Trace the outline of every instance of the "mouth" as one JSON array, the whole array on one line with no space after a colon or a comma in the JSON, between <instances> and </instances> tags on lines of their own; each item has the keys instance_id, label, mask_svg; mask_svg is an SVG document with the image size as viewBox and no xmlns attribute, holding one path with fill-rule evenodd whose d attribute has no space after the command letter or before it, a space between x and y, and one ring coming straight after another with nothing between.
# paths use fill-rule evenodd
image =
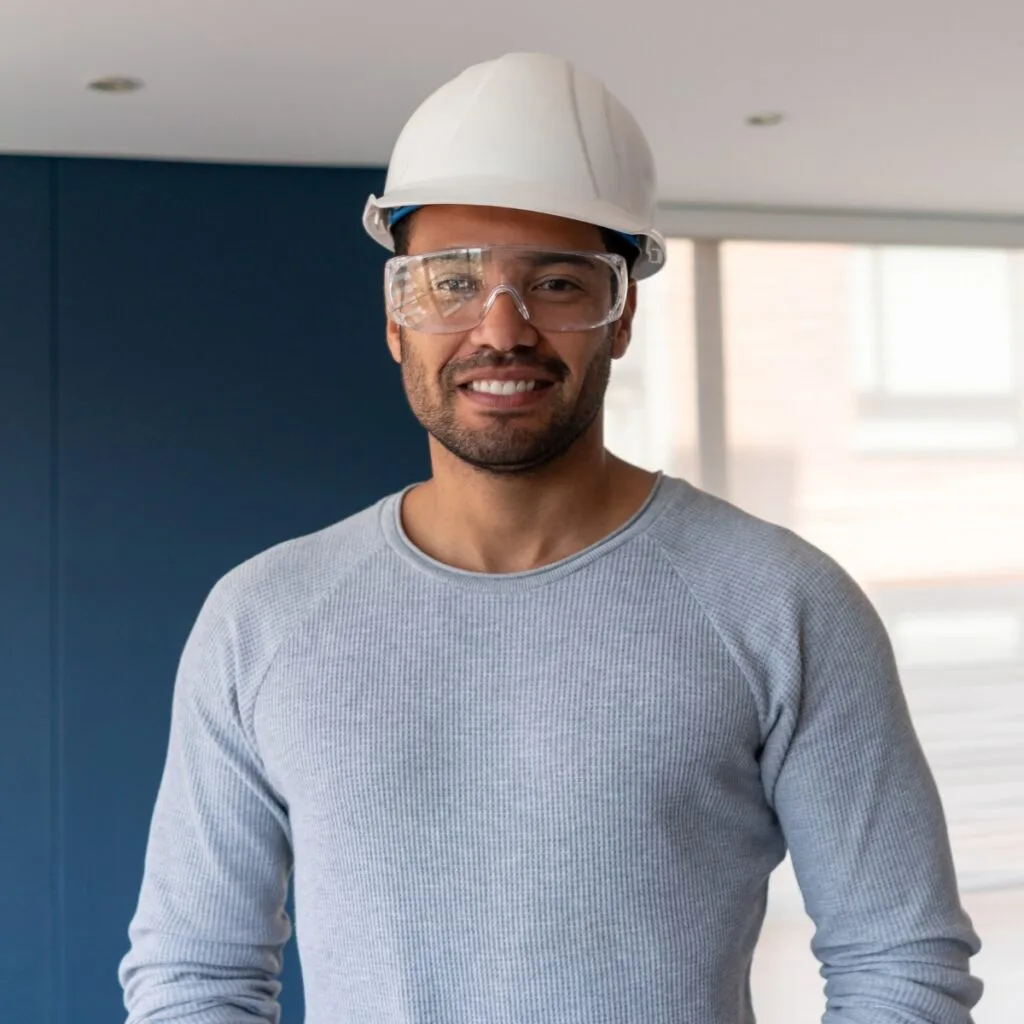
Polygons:
<instances>
[{"instance_id":1,"label":"mouth","mask_svg":"<svg viewBox=\"0 0 1024 1024\"><path fill-rule=\"evenodd\" d=\"M501 379L475 379L462 384L462 388L476 393L498 395L504 396L538 390L542 390L551 386L553 382L543 379L521 379L517 380Z\"/></svg>"},{"instance_id":2,"label":"mouth","mask_svg":"<svg viewBox=\"0 0 1024 1024\"><path fill-rule=\"evenodd\" d=\"M458 386L458 391L474 404L485 408L496 409L524 409L541 403L553 387L553 381L538 378L514 380L477 379L466 382Z\"/></svg>"}]
</instances>

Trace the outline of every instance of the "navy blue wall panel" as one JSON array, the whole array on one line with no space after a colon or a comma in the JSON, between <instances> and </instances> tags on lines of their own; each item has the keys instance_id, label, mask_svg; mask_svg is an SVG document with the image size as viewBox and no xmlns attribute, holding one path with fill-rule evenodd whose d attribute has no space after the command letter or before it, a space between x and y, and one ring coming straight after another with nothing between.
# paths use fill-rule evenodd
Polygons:
<instances>
[{"instance_id":1,"label":"navy blue wall panel","mask_svg":"<svg viewBox=\"0 0 1024 1024\"><path fill-rule=\"evenodd\" d=\"M57 984L56 936L58 892L53 829L58 822L52 766L59 723L53 694L51 552L51 427L50 222L50 165L44 160L0 158L0 880L0 920L4 921L0 949L0 1018L49 1024L53 1015L52 997Z\"/></svg>"},{"instance_id":2,"label":"navy blue wall panel","mask_svg":"<svg viewBox=\"0 0 1024 1024\"><path fill-rule=\"evenodd\" d=\"M109 1024L123 1018L116 974L141 876L145 838L165 751L173 675L185 636L210 585L227 569L271 544L327 525L427 472L425 444L404 402L399 375L384 346L381 277L384 252L362 235L359 219L366 194L381 184L380 172L76 160L56 161L58 374L57 449L61 691L64 704L63 856L66 964L61 1024ZM293 951L286 971L284 1024L300 1024L301 1010Z\"/></svg>"}]
</instances>

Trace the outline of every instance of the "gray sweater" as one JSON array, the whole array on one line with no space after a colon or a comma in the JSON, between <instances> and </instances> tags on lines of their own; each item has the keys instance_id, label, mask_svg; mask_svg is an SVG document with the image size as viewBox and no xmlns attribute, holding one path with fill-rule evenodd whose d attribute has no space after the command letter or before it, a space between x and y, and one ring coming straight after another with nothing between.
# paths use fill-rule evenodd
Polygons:
<instances>
[{"instance_id":1,"label":"gray sweater","mask_svg":"<svg viewBox=\"0 0 1024 1024\"><path fill-rule=\"evenodd\" d=\"M400 528L400 494L318 533L279 545L230 572L212 591L187 642L176 681L168 756L152 824L141 894L120 976L131 1023L250 1024L279 1021L277 973L292 928L284 907L291 877L308 1024L752 1024L749 968L765 910L767 878L789 849L815 932L813 947L826 978L827 1024L967 1024L982 987L967 965L980 943L960 906L940 800L910 722L886 633L864 594L832 560L799 538L677 480L663 477L645 507L618 532L578 555L536 571L505 575L472 574L435 563L412 546Z\"/></svg>"}]
</instances>

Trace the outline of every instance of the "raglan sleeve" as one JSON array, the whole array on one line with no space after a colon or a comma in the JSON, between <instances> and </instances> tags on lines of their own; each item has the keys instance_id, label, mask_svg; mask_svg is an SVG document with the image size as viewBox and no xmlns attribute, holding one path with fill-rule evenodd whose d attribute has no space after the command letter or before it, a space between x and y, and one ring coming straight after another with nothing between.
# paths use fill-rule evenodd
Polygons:
<instances>
[{"instance_id":1,"label":"raglan sleeve","mask_svg":"<svg viewBox=\"0 0 1024 1024\"><path fill-rule=\"evenodd\" d=\"M183 651L174 686L169 745L150 827L140 895L129 929L130 947L118 970L129 1024L171 1020L187 1024L278 1024L282 951L292 930L285 907L292 862L287 808L269 783L246 726L243 694L262 657L248 631L236 597L222 580L204 604Z\"/></svg>"},{"instance_id":2,"label":"raglan sleeve","mask_svg":"<svg viewBox=\"0 0 1024 1024\"><path fill-rule=\"evenodd\" d=\"M972 1024L971 1012L982 994L982 983L970 973L969 958L981 948L979 939L961 905L943 806L909 714L888 634L869 599L843 570L828 560L809 584L789 641L796 680L783 749L775 751L769 797L785 837L806 908L816 927L812 948L822 967L827 1005L822 1024Z\"/></svg>"}]
</instances>

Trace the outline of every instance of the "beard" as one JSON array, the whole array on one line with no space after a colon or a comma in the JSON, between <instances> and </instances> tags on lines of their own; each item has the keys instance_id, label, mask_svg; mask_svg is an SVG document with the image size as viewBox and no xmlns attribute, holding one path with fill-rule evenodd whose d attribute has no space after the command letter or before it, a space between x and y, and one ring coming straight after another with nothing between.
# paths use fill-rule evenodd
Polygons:
<instances>
[{"instance_id":1,"label":"beard","mask_svg":"<svg viewBox=\"0 0 1024 1024\"><path fill-rule=\"evenodd\" d=\"M498 475L534 473L566 453L590 428L600 414L610 379L613 335L610 327L585 372L577 396L564 395L563 386L569 370L560 360L539 358L531 347L520 346L503 355L491 352L443 368L439 390L431 386L428 371L409 343L404 330L400 332L402 378L409 405L419 422L437 442L460 460L486 472ZM517 424L514 416L494 416L488 425L472 428L459 422L457 378L469 371L512 367L536 369L555 379L555 393L548 397L547 421L527 426Z\"/></svg>"}]
</instances>

